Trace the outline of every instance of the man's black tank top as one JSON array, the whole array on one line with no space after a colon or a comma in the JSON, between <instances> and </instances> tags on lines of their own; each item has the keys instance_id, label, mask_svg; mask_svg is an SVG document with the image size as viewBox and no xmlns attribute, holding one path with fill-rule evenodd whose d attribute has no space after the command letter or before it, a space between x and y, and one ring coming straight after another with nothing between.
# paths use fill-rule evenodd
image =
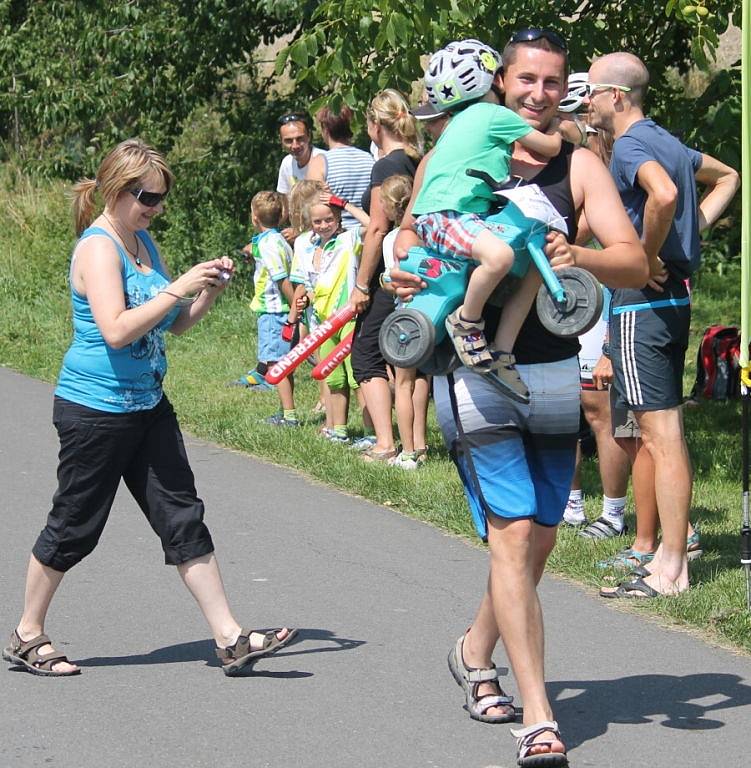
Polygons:
<instances>
[{"instance_id":1,"label":"man's black tank top","mask_svg":"<svg viewBox=\"0 0 751 768\"><path fill-rule=\"evenodd\" d=\"M517 186L534 183L539 186L559 213L565 218L569 231L567 241L574 244L577 233L577 222L576 211L570 184L570 168L571 156L575 148L573 144L564 141L560 153L554 158L535 176L528 180L511 179L509 186ZM581 348L577 337L565 339L552 334L544 328L538 317L535 303L532 308L522 327L513 350L517 363L528 364L554 362L576 356ZM487 316L488 328L485 335L492 336L492 319Z\"/></svg>"}]
</instances>

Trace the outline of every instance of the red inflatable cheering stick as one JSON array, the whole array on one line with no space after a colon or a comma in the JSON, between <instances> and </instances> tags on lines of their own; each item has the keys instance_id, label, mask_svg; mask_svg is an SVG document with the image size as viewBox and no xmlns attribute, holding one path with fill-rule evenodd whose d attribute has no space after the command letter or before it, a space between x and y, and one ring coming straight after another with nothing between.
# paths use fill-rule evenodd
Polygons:
<instances>
[{"instance_id":1,"label":"red inflatable cheering stick","mask_svg":"<svg viewBox=\"0 0 751 768\"><path fill-rule=\"evenodd\" d=\"M264 377L269 384L277 384L291 373L325 341L355 317L355 312L351 307L345 306L329 317L270 368Z\"/></svg>"},{"instance_id":2,"label":"red inflatable cheering stick","mask_svg":"<svg viewBox=\"0 0 751 768\"><path fill-rule=\"evenodd\" d=\"M351 353L353 335L354 330L345 337L340 342L325 359L318 363L314 368L312 372L312 377L317 380L323 380L331 374L345 359Z\"/></svg>"},{"instance_id":3,"label":"red inflatable cheering stick","mask_svg":"<svg viewBox=\"0 0 751 768\"><path fill-rule=\"evenodd\" d=\"M293 340L295 332L297 328L297 323L292 323L288 321L284 323L281 332L281 338L285 341L290 342Z\"/></svg>"}]
</instances>

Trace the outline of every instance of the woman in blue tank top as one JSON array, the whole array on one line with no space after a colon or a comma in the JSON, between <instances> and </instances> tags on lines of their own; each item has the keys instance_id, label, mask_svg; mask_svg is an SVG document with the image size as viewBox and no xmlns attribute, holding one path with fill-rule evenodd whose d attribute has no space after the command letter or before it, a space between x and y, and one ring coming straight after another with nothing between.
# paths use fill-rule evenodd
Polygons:
<instances>
[{"instance_id":1,"label":"woman in blue tank top","mask_svg":"<svg viewBox=\"0 0 751 768\"><path fill-rule=\"evenodd\" d=\"M196 491L176 416L161 387L167 369L163 332L183 333L207 313L233 274L233 262L227 258L204 261L172 280L147 229L161 210L174 178L161 155L139 140L127 140L106 155L94 179L85 179L74 186L73 208L78 241L74 248L70 269L74 338L64 359L55 394L53 420L60 439L58 486L46 525L35 543L28 567L24 613L2 657L37 675L68 676L81 671L62 654L55 651L43 631L48 607L65 573L95 548L106 523L120 480L124 481L161 540L166 564L174 564L208 620L225 673L232 674L259 656L275 652L296 634L286 628L270 632L242 629L230 611L208 529L203 522L204 506ZM104 198L104 212L94 218L97 192Z\"/></svg>"}]
</instances>

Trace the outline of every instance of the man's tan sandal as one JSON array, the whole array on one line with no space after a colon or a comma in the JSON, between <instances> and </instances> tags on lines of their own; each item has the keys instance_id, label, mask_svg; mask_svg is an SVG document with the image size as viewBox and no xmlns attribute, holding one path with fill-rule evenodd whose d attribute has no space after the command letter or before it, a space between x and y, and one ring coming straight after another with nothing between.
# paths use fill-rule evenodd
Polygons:
<instances>
[{"instance_id":1,"label":"man's tan sandal","mask_svg":"<svg viewBox=\"0 0 751 768\"><path fill-rule=\"evenodd\" d=\"M515 721L516 712L513 706L513 697L504 693L498 681L499 676L507 674L508 668L496 668L494 664L489 668L475 668L467 666L463 658L463 647L464 635L462 635L451 650L448 657L449 668L457 684L461 686L465 693L466 699L466 709L472 719L487 723L506 723ZM479 686L484 683L495 683L498 690L497 694L478 695ZM488 710L495 707L506 708L503 714L491 715L487 714Z\"/></svg>"},{"instance_id":2,"label":"man's tan sandal","mask_svg":"<svg viewBox=\"0 0 751 768\"><path fill-rule=\"evenodd\" d=\"M569 765L566 753L552 752L552 744L561 740L557 721L543 721L520 729L510 728L512 735L517 738L517 744L518 752L517 765L523 768L564 768ZM547 732L552 733L554 738L543 739L535 741L535 737ZM541 747L547 747L547 752L532 754L531 749Z\"/></svg>"},{"instance_id":3,"label":"man's tan sandal","mask_svg":"<svg viewBox=\"0 0 751 768\"><path fill-rule=\"evenodd\" d=\"M279 629L269 631L242 629L234 645L223 648L216 648L216 654L222 664L225 675L232 676L259 658L273 654L289 643L297 634L297 629L289 629L287 635L283 639L278 638ZM251 644L251 635L262 636L263 638L260 648L256 645L255 650Z\"/></svg>"},{"instance_id":4,"label":"man's tan sandal","mask_svg":"<svg viewBox=\"0 0 751 768\"><path fill-rule=\"evenodd\" d=\"M2 652L3 659L15 664L22 666L30 673L42 676L72 676L80 673L80 669L61 671L53 668L56 664L65 663L70 663L66 655L55 651L45 654L39 654L38 649L43 646L51 644L47 635L42 634L23 642L15 629L10 638L9 644Z\"/></svg>"}]
</instances>

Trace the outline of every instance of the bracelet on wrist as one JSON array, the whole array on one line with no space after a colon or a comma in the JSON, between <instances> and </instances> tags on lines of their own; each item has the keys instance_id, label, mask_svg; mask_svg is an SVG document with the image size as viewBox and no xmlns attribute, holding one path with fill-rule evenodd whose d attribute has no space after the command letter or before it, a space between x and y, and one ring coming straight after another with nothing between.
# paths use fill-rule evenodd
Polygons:
<instances>
[{"instance_id":1,"label":"bracelet on wrist","mask_svg":"<svg viewBox=\"0 0 751 768\"><path fill-rule=\"evenodd\" d=\"M186 306L190 305L196 301L198 297L198 295L192 297L186 296L182 296L166 289L159 290L159 294L165 294L177 300L176 303L177 306Z\"/></svg>"},{"instance_id":2,"label":"bracelet on wrist","mask_svg":"<svg viewBox=\"0 0 751 768\"><path fill-rule=\"evenodd\" d=\"M370 294L370 288L371 287L367 286L364 287L357 282L355 282L355 288L359 291L367 296L371 295Z\"/></svg>"},{"instance_id":3,"label":"bracelet on wrist","mask_svg":"<svg viewBox=\"0 0 751 768\"><path fill-rule=\"evenodd\" d=\"M385 270L379 277L379 284L381 288L386 289L392 282L389 270Z\"/></svg>"}]
</instances>

